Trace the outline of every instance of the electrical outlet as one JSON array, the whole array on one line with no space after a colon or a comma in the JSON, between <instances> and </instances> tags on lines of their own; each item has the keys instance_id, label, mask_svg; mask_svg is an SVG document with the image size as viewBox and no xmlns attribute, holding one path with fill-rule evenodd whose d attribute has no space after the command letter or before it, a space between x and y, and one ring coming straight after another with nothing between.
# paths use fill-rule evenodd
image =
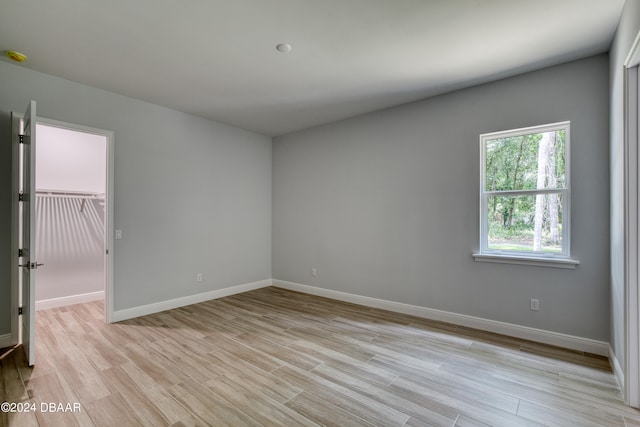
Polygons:
<instances>
[{"instance_id":1,"label":"electrical outlet","mask_svg":"<svg viewBox=\"0 0 640 427\"><path fill-rule=\"evenodd\" d=\"M120 240L118 239L122 239L122 230L117 229L116 231L115 229L115 239Z\"/></svg>"},{"instance_id":2,"label":"electrical outlet","mask_svg":"<svg viewBox=\"0 0 640 427\"><path fill-rule=\"evenodd\" d=\"M531 299L530 302L530 310L533 311L539 311L539 300L537 299Z\"/></svg>"},{"instance_id":3,"label":"electrical outlet","mask_svg":"<svg viewBox=\"0 0 640 427\"><path fill-rule=\"evenodd\" d=\"M315 267L311 269L311 274L313 277L317 277L317 270Z\"/></svg>"},{"instance_id":4,"label":"electrical outlet","mask_svg":"<svg viewBox=\"0 0 640 427\"><path fill-rule=\"evenodd\" d=\"M202 273L198 273L196 277L197 282L201 282L203 281L203 277Z\"/></svg>"}]
</instances>

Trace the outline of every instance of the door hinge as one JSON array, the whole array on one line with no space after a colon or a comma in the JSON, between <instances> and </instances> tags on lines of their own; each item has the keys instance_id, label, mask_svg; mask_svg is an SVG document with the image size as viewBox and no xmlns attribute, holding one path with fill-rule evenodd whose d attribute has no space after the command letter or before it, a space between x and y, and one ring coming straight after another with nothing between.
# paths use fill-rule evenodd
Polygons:
<instances>
[{"instance_id":1,"label":"door hinge","mask_svg":"<svg viewBox=\"0 0 640 427\"><path fill-rule=\"evenodd\" d=\"M24 307L20 306L18 308L18 315L22 315L23 313L23 308Z\"/></svg>"},{"instance_id":2,"label":"door hinge","mask_svg":"<svg viewBox=\"0 0 640 427\"><path fill-rule=\"evenodd\" d=\"M19 135L19 144L24 144L24 135Z\"/></svg>"},{"instance_id":3,"label":"door hinge","mask_svg":"<svg viewBox=\"0 0 640 427\"><path fill-rule=\"evenodd\" d=\"M18 249L18 257L23 257L24 255L24 249Z\"/></svg>"},{"instance_id":4,"label":"door hinge","mask_svg":"<svg viewBox=\"0 0 640 427\"><path fill-rule=\"evenodd\" d=\"M19 193L18 200L18 201L23 202L25 198L24 197L24 193Z\"/></svg>"}]
</instances>

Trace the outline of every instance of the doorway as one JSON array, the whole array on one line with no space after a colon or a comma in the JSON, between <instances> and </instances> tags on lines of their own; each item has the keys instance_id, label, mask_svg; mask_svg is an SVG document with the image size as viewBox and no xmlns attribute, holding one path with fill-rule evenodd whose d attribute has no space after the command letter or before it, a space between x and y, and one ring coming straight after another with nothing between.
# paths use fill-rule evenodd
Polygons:
<instances>
[{"instance_id":1,"label":"doorway","mask_svg":"<svg viewBox=\"0 0 640 427\"><path fill-rule=\"evenodd\" d=\"M86 283L89 273L76 271L77 277L85 276L85 280L79 280L70 287L68 282L62 286L73 295L50 297L61 291L55 284L56 280L48 280L54 287L42 290L38 299L50 307L76 303L98 298L104 300L104 320L111 324L113 312L113 203L114 132L36 117L36 101L31 101L24 114L12 112L12 245L16 250L12 252L11 296L12 302L11 344L22 344L30 366L35 362L35 328L37 283L40 271L47 278L44 263L38 260L38 248L52 253L49 268L60 273L63 269L58 263L67 263L67 255L85 256L80 261L97 268L94 272L93 288L77 288L81 281ZM101 160L99 186L86 187L89 177L85 175L79 179L84 182L79 185L77 177L65 182L72 176L70 163L90 163L85 152L88 147L86 138L101 142L91 147ZM43 178L43 185L38 185L36 171L47 174L47 161L43 161L44 170L39 169L36 160L38 132L43 133L45 156L48 147L57 158L48 178ZM67 142L73 134L86 142L83 147L67 143L64 149L57 140L46 137L49 131L61 134ZM38 228L43 228L44 238L37 244ZM43 209L36 213L36 204L41 204ZM88 217L81 221L80 214ZM69 282L68 276L62 281Z\"/></svg>"},{"instance_id":2,"label":"doorway","mask_svg":"<svg viewBox=\"0 0 640 427\"><path fill-rule=\"evenodd\" d=\"M38 121L35 128L38 140L36 151L36 245L39 263L45 264L38 269L38 278L35 298L37 310L50 308L104 299L106 280L105 238L107 139L104 135L55 126Z\"/></svg>"},{"instance_id":3,"label":"doorway","mask_svg":"<svg viewBox=\"0 0 640 427\"><path fill-rule=\"evenodd\" d=\"M640 34L639 32L624 63L624 89L625 101L624 124L625 164L625 197L625 251L624 255L625 275L625 349L623 385L625 400L631 407L640 408Z\"/></svg>"}]
</instances>

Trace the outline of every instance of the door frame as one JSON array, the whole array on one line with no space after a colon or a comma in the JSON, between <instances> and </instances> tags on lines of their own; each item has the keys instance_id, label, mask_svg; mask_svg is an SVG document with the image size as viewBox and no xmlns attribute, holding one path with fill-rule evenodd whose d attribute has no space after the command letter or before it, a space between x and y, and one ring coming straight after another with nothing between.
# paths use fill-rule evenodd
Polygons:
<instances>
[{"instance_id":1,"label":"door frame","mask_svg":"<svg viewBox=\"0 0 640 427\"><path fill-rule=\"evenodd\" d=\"M21 128L20 123L23 118L23 114L12 112L11 116L12 120L11 126L12 130L11 140L12 162L12 171L11 180L12 190L11 213L11 344L16 345L19 341L19 318L18 309L20 302L18 299L19 289L19 258L18 249L19 204L19 195L20 167L15 166L20 164L19 157L19 147L13 144L19 144L19 136L21 132Z\"/></svg>"},{"instance_id":2,"label":"door frame","mask_svg":"<svg viewBox=\"0 0 640 427\"><path fill-rule=\"evenodd\" d=\"M105 323L113 323L114 299L114 272L114 240L113 236L114 222L114 159L115 133L112 131L56 120L41 117L37 117L36 123L64 129L103 136L106 138L106 178L105 199L106 203L105 216L105 237L104 241L105 267L105 294L104 305ZM18 297L18 219L17 210L13 205L17 204L18 194L12 194L12 224L11 239L12 244L11 295L12 302L11 311L11 335L13 344L18 344L19 340ZM19 122L24 115L14 113L12 125L12 145L15 141L20 130ZM19 170L12 170L12 191L15 192L18 186L15 180L19 180Z\"/></svg>"},{"instance_id":3,"label":"door frame","mask_svg":"<svg viewBox=\"0 0 640 427\"><path fill-rule=\"evenodd\" d=\"M639 32L624 62L624 211L625 247L624 256L625 344L624 377L624 397L629 406L640 407L640 203L640 125L639 121L640 91L640 32Z\"/></svg>"}]
</instances>

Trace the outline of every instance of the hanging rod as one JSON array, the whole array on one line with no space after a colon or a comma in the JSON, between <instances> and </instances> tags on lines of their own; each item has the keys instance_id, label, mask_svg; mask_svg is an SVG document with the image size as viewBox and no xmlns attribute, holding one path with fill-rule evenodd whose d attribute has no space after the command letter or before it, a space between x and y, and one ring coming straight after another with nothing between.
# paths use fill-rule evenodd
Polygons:
<instances>
[{"instance_id":1,"label":"hanging rod","mask_svg":"<svg viewBox=\"0 0 640 427\"><path fill-rule=\"evenodd\" d=\"M55 197L75 198L90 199L105 199L105 193L91 193L70 191L54 190L45 190L41 189L36 191L36 195L43 195Z\"/></svg>"}]
</instances>

